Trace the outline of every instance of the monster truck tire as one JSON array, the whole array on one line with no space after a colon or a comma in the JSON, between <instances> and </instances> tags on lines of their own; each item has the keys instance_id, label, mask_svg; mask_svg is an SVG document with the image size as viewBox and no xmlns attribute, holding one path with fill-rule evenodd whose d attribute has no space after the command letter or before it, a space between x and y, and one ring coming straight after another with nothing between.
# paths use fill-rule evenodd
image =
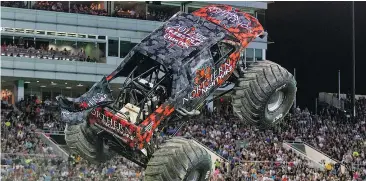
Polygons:
<instances>
[{"instance_id":1,"label":"monster truck tire","mask_svg":"<svg viewBox=\"0 0 366 181\"><path fill-rule=\"evenodd\" d=\"M167 140L165 144L164 142L161 146L153 155L148 164L145 173L144 181L204 181L208 180L210 176L212 163L210 154L202 147L198 146L194 141L178 137Z\"/></svg>"},{"instance_id":2,"label":"monster truck tire","mask_svg":"<svg viewBox=\"0 0 366 181\"><path fill-rule=\"evenodd\" d=\"M289 111L294 101L296 93L296 82L292 74L287 71L286 69L275 63L270 61L258 61L248 66L246 71L243 76L239 78L232 95L232 99L233 111L242 119L261 126L270 127L280 122Z\"/></svg>"},{"instance_id":3,"label":"monster truck tire","mask_svg":"<svg viewBox=\"0 0 366 181\"><path fill-rule=\"evenodd\" d=\"M67 125L65 131L65 140L68 146L72 152L80 154L83 159L87 160L91 163L95 164L106 161L115 156L114 152L107 153L104 147L103 141L98 139L100 138L97 135L100 129L93 125L88 124L86 122L76 125Z\"/></svg>"}]
</instances>

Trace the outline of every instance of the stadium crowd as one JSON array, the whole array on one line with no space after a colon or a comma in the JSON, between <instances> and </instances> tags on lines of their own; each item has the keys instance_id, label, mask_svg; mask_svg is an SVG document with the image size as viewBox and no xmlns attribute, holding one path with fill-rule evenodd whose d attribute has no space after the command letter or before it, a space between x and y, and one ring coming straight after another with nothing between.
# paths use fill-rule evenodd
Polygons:
<instances>
[{"instance_id":1,"label":"stadium crowd","mask_svg":"<svg viewBox=\"0 0 366 181\"><path fill-rule=\"evenodd\" d=\"M25 8L27 7L27 3L26 5L25 1L1 1L1 6L7 7L20 8Z\"/></svg>"},{"instance_id":2,"label":"stadium crowd","mask_svg":"<svg viewBox=\"0 0 366 181\"><path fill-rule=\"evenodd\" d=\"M100 7L100 4L93 3L89 5L83 4L73 4L71 8L71 13L86 14L95 15L104 16L108 16L106 9Z\"/></svg>"},{"instance_id":3,"label":"stadium crowd","mask_svg":"<svg viewBox=\"0 0 366 181\"><path fill-rule=\"evenodd\" d=\"M17 103L16 107L10 106L6 106L2 107L1 116L1 120L6 120L1 122L1 180L9 181L26 179L32 181L41 180L45 181L58 180L92 180L96 181L109 180L123 180L138 181L142 176L142 169L135 164L121 157L114 159L106 163L102 163L97 165L88 163L77 155L70 155L69 161L64 159L53 152L52 147L43 142L40 137L42 133L41 127L49 132L57 130L64 130L64 124L59 122L57 116L53 111L48 111L47 106L51 106L41 102L35 97L31 97Z\"/></svg>"},{"instance_id":4,"label":"stadium crowd","mask_svg":"<svg viewBox=\"0 0 366 181\"><path fill-rule=\"evenodd\" d=\"M26 57L32 58L49 59L60 60L77 61L96 62L98 61L94 58L89 57L91 56L86 56L85 51L81 48L79 52L70 52L72 51L66 49L60 50L57 47L56 49L50 48L47 45L43 44L37 49L32 45L28 46L26 42L24 43L26 44L8 44L4 42L1 47L1 56Z\"/></svg>"},{"instance_id":5,"label":"stadium crowd","mask_svg":"<svg viewBox=\"0 0 366 181\"><path fill-rule=\"evenodd\" d=\"M171 12L157 11L152 11L148 13L147 16L146 20L159 21L165 22L166 21L170 18L175 14L175 12Z\"/></svg>"},{"instance_id":6,"label":"stadium crowd","mask_svg":"<svg viewBox=\"0 0 366 181\"><path fill-rule=\"evenodd\" d=\"M85 14L103 16L107 16L111 15L115 17L127 18L132 19L138 19L156 21L166 21L178 11L167 10L167 8L160 6L149 6L148 4L144 4L144 6L139 6L139 8L125 8L121 6L117 5L114 7L114 11L110 14L108 14L107 10L101 6L102 4L93 2L90 4L87 3L79 4L71 2L70 7L68 2L64 1L35 1L32 7L32 9L48 11L65 12L75 13L80 14ZM21 8L27 8L27 4L23 1L2 1L0 5L6 7ZM148 11L146 11L146 6L148 7Z\"/></svg>"},{"instance_id":7,"label":"stadium crowd","mask_svg":"<svg viewBox=\"0 0 366 181\"><path fill-rule=\"evenodd\" d=\"M64 6L64 4L62 2L58 1L36 1L34 5L33 4L33 9L42 10L51 11L64 12L68 12L68 8Z\"/></svg>"},{"instance_id":8,"label":"stadium crowd","mask_svg":"<svg viewBox=\"0 0 366 181\"><path fill-rule=\"evenodd\" d=\"M215 115L212 118L200 119L187 123L187 125L179 135L192 136L230 162L218 162L216 166L216 170L214 174L214 179L219 180L237 180L238 178L242 180L262 180L259 178L270 180L350 180L366 180L366 161L364 153L366 149L365 125L363 121L358 120L358 123L353 123L346 117L340 116L339 111L329 108L325 108L319 115L313 115L306 109L302 111L298 108L294 113L288 115L278 129L268 130L259 130L254 127L245 125L235 118L226 118ZM290 150L284 149L281 145L283 141L304 141L310 144L314 147L328 154L333 158L341 157L339 164L334 165L327 163L323 163L324 171L311 167L312 163L310 161L299 156ZM348 166L349 172L341 173L340 167L342 163ZM326 119L330 117L337 118L337 123L331 119ZM240 142L244 142L245 147L240 147ZM356 125L354 128L350 125Z\"/></svg>"},{"instance_id":9,"label":"stadium crowd","mask_svg":"<svg viewBox=\"0 0 366 181\"><path fill-rule=\"evenodd\" d=\"M137 19L146 19L146 7L140 7L140 6L133 8L127 8L122 5L120 5L116 4L115 7L113 16L118 17L124 18Z\"/></svg>"},{"instance_id":10,"label":"stadium crowd","mask_svg":"<svg viewBox=\"0 0 366 181\"><path fill-rule=\"evenodd\" d=\"M191 119L177 132L176 127L171 127L164 132L162 136L174 133L178 136L192 137L208 147L225 159L215 161L215 170L212 177L213 181L236 180L297 180L312 181L318 180L322 181L335 180L366 180L366 160L365 156L366 146L365 132L366 100L361 98L357 103L357 118L353 121L341 111L328 107L323 108L318 115L310 113L307 109L302 110L298 108L288 115L277 129L259 130L255 127L243 123L232 115L229 107L213 113L207 113ZM52 124L52 120L58 120L57 116L51 116L46 111L40 117L42 110L48 106L37 103L37 99L19 102L17 107L21 107L26 116L18 120L16 111L8 115L6 111L2 111L2 122L2 165L8 166L2 168L2 176L11 180L17 177L47 180L56 178L61 181L67 177L78 179L104 180L109 179L114 180L118 177L128 178L132 180L140 180L143 176L143 170L133 163L122 158L117 158L105 163L98 165L89 164L78 156L66 161L54 155L51 148L41 141L35 132L36 127L41 129L43 125ZM322 151L340 162L334 165L324 162L324 169L311 168L312 163L307 159L296 154L291 150L284 149L281 144L285 140L301 140ZM340 164L346 165L346 172L341 173ZM55 129L63 130L64 126L60 123ZM38 156L32 156L28 154L38 154ZM35 115L36 119L30 118Z\"/></svg>"}]
</instances>

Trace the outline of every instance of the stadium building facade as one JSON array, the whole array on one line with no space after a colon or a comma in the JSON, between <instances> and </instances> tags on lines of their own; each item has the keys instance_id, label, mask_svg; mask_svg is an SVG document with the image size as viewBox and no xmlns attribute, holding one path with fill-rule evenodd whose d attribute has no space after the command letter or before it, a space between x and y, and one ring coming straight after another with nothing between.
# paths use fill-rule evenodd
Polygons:
<instances>
[{"instance_id":1,"label":"stadium building facade","mask_svg":"<svg viewBox=\"0 0 366 181\"><path fill-rule=\"evenodd\" d=\"M18 3L12 2L1 2L1 87L2 95L1 99L13 103L30 95L36 95L43 101L48 100L53 101L56 96L60 94L72 97L77 97L86 91L104 76L112 72L121 62L130 50L145 37L178 11L191 12L203 6L210 4L226 4L234 6L257 17L265 28L265 12L268 2L223 2L217 1L197 2L193 1L187 2L180 1L170 2L109 2L95 2L66 2L23 1ZM267 37L262 39L258 38L251 43L243 55L247 61L258 61L266 59ZM117 79L110 85L116 94L123 79Z\"/></svg>"}]
</instances>

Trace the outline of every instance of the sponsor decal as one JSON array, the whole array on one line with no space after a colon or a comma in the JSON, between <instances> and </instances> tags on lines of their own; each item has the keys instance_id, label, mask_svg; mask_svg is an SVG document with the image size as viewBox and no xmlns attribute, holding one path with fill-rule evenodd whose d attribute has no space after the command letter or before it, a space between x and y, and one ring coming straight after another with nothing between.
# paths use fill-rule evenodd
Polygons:
<instances>
[{"instance_id":1,"label":"sponsor decal","mask_svg":"<svg viewBox=\"0 0 366 181\"><path fill-rule=\"evenodd\" d=\"M99 103L102 102L107 99L107 94L101 93L97 93L97 94L93 96L89 99L88 98L87 103L88 107L90 107L94 106Z\"/></svg>"},{"instance_id":2,"label":"sponsor decal","mask_svg":"<svg viewBox=\"0 0 366 181\"><path fill-rule=\"evenodd\" d=\"M101 102L105 101L107 99L108 95L103 93L96 93L96 95L95 95L90 98L82 98L83 102L82 100L79 106L80 107L84 109L86 109L94 106Z\"/></svg>"},{"instance_id":3,"label":"sponsor decal","mask_svg":"<svg viewBox=\"0 0 366 181\"><path fill-rule=\"evenodd\" d=\"M197 98L210 93L210 91L213 87L222 85L225 81L232 71L233 67L230 62L229 58L225 63L221 64L219 68L213 71L212 67L207 67L200 69L196 71L196 78L195 76L194 81L195 85L194 88L188 96L187 98L183 98L183 105L187 101Z\"/></svg>"},{"instance_id":4,"label":"sponsor decal","mask_svg":"<svg viewBox=\"0 0 366 181\"><path fill-rule=\"evenodd\" d=\"M130 139L132 140L136 137L132 136L132 135L131 131L126 127L121 124L120 122L112 120L113 119L105 115L99 111L95 110L94 110L90 113L93 115L98 118L99 118L100 121L97 123L101 123L104 126L112 130L116 133L122 136Z\"/></svg>"},{"instance_id":5,"label":"sponsor decal","mask_svg":"<svg viewBox=\"0 0 366 181\"><path fill-rule=\"evenodd\" d=\"M195 83L196 85L190 95L191 99L200 97L200 96L204 95L209 92L209 90L215 86L219 86L226 80L226 76L229 75L233 68L229 59L229 62L226 62L220 66L217 70L212 71L212 67L207 67L199 70L196 72Z\"/></svg>"},{"instance_id":6,"label":"sponsor decal","mask_svg":"<svg viewBox=\"0 0 366 181\"><path fill-rule=\"evenodd\" d=\"M165 30L164 39L170 42L169 48L175 45L176 45L182 48L188 48L193 46L197 46L201 45L204 41L208 39L208 38L197 32L195 27L191 27L183 26L178 24L173 26L165 28Z\"/></svg>"},{"instance_id":7,"label":"sponsor decal","mask_svg":"<svg viewBox=\"0 0 366 181\"><path fill-rule=\"evenodd\" d=\"M251 21L249 20L244 16L237 16L239 15L235 12L222 9L218 7L209 7L208 9L209 15L216 18L217 17L221 19L222 19L221 24L225 26L227 28L235 27L239 27L247 29L249 29ZM225 19L227 22L228 23L223 23L224 21Z\"/></svg>"},{"instance_id":8,"label":"sponsor decal","mask_svg":"<svg viewBox=\"0 0 366 181\"><path fill-rule=\"evenodd\" d=\"M283 116L282 112L281 114L280 114L274 118L274 122L282 118Z\"/></svg>"},{"instance_id":9,"label":"sponsor decal","mask_svg":"<svg viewBox=\"0 0 366 181\"><path fill-rule=\"evenodd\" d=\"M81 122L83 122L84 118L84 112L70 112L64 109L61 109L61 120L67 123L73 124L77 124Z\"/></svg>"},{"instance_id":10,"label":"sponsor decal","mask_svg":"<svg viewBox=\"0 0 366 181\"><path fill-rule=\"evenodd\" d=\"M208 180L211 174L211 171L210 170L206 172L205 176L205 180Z\"/></svg>"}]
</instances>

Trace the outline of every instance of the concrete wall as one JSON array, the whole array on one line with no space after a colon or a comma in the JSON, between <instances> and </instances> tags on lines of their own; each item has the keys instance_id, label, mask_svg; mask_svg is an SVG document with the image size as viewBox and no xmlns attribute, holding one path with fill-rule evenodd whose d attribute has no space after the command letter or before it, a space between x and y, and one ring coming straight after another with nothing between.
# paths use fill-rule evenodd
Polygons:
<instances>
[{"instance_id":1,"label":"concrete wall","mask_svg":"<svg viewBox=\"0 0 366 181\"><path fill-rule=\"evenodd\" d=\"M64 151L61 147L52 141L50 139L46 134L40 131L38 132L37 132L40 137L41 140L51 147L52 147L54 153L55 153L59 156L66 160L68 159L69 155L68 153Z\"/></svg>"},{"instance_id":2,"label":"concrete wall","mask_svg":"<svg viewBox=\"0 0 366 181\"><path fill-rule=\"evenodd\" d=\"M1 56L1 76L22 77L59 80L85 81L92 82L97 82L101 80L104 75L107 75L114 71L117 65L110 65L102 63L94 63L74 61L50 60L46 60L33 58L15 57L9 57ZM119 78L112 82L115 83L122 83L122 78Z\"/></svg>"},{"instance_id":3,"label":"concrete wall","mask_svg":"<svg viewBox=\"0 0 366 181\"><path fill-rule=\"evenodd\" d=\"M301 156L305 158L305 157L309 160L311 161L312 165L317 167L318 168L324 168L324 165L321 164L323 160L326 163L333 163L331 164L339 163L339 161L333 159L324 153L303 142L302 143L305 147L305 154L297 150L292 146L290 142L285 142L282 144L284 148L288 150L291 149L296 153ZM341 165L341 171L343 174L346 170L345 166L343 165ZM296 143L299 144L301 143Z\"/></svg>"},{"instance_id":4,"label":"concrete wall","mask_svg":"<svg viewBox=\"0 0 366 181\"><path fill-rule=\"evenodd\" d=\"M69 13L34 10L15 8L1 7L1 27L12 27L28 29L43 30L64 32L88 34L115 37L126 37L141 40L162 24L162 22L154 21L132 19L122 18L108 17L89 15Z\"/></svg>"},{"instance_id":5,"label":"concrete wall","mask_svg":"<svg viewBox=\"0 0 366 181\"><path fill-rule=\"evenodd\" d=\"M283 144L282 142L282 147L287 150L293 150L296 154L304 159L305 159L310 161L309 166L314 167L312 168L324 169L324 166L317 161L312 159L312 157L310 157L306 154L303 153L292 147L290 143L288 143L284 142Z\"/></svg>"},{"instance_id":6,"label":"concrete wall","mask_svg":"<svg viewBox=\"0 0 366 181\"><path fill-rule=\"evenodd\" d=\"M319 163L323 160L326 162L324 163L336 163L338 162L332 159L324 153L321 152L315 149L309 145L305 144L304 143L306 153L308 156Z\"/></svg>"}]
</instances>

